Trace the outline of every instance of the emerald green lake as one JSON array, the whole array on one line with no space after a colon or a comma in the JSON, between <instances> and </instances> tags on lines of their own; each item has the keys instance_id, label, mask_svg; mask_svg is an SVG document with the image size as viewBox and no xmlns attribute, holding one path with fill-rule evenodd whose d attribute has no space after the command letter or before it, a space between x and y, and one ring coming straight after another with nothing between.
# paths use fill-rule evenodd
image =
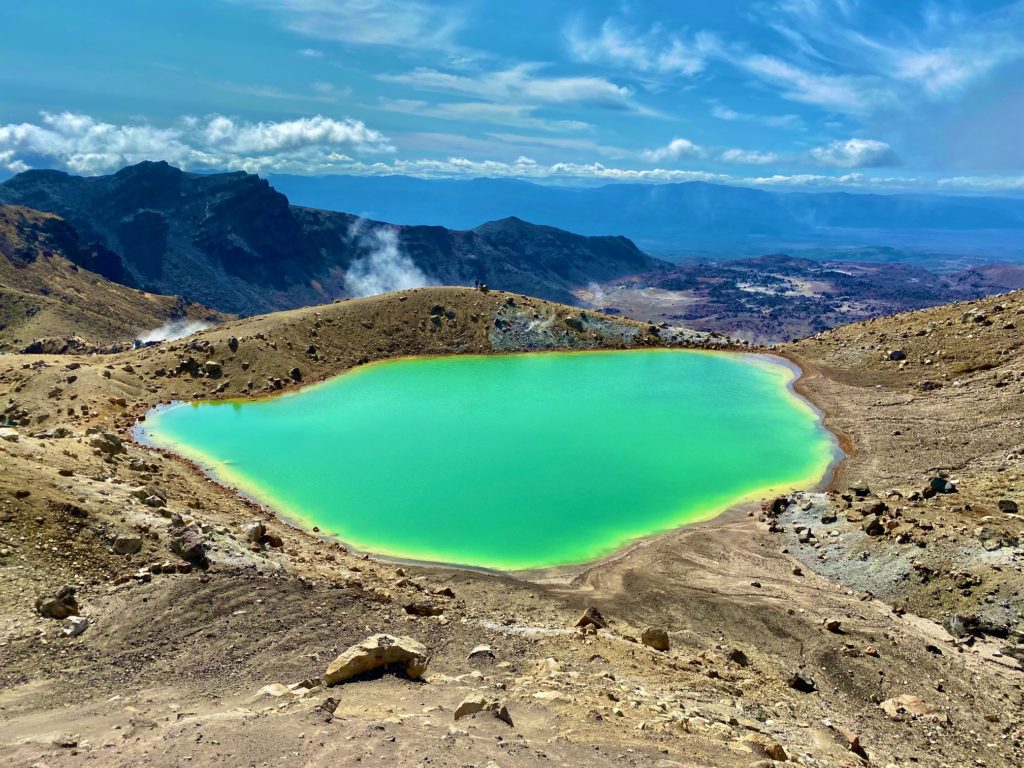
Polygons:
<instances>
[{"instance_id":1,"label":"emerald green lake","mask_svg":"<svg viewBox=\"0 0 1024 768\"><path fill-rule=\"evenodd\" d=\"M782 362L760 356L671 350L645 350L405 359L370 365L294 393L256 400L177 404L152 411L136 431L139 439L197 461L217 479L270 506L290 520L334 536L358 549L403 558L504 569L533 568L595 560L638 538L711 517L740 500L817 483L835 456L834 442L811 407L789 390L796 373Z\"/></svg>"}]
</instances>

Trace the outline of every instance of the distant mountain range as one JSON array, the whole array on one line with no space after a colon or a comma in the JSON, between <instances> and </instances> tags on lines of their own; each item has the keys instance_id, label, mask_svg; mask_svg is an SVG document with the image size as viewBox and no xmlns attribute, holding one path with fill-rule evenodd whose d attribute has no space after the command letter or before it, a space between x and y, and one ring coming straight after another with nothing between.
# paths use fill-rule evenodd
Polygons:
<instances>
[{"instance_id":1,"label":"distant mountain range","mask_svg":"<svg viewBox=\"0 0 1024 768\"><path fill-rule=\"evenodd\" d=\"M1024 199L916 194L857 194L838 192L780 192L696 182L676 184L618 184L584 188L546 186L509 179L429 180L398 176L303 176L273 175L271 181L296 204L353 212L403 224L436 224L459 229L490 219L512 216L589 235L622 234L646 250L661 254L756 255L771 252L812 248L878 245L1024 259Z\"/></svg>"},{"instance_id":2,"label":"distant mountain range","mask_svg":"<svg viewBox=\"0 0 1024 768\"><path fill-rule=\"evenodd\" d=\"M321 303L340 297L373 293L427 283L472 285L478 280L497 288L570 303L576 301L573 291L592 282L605 281L665 266L622 236L588 237L503 216L500 220L458 231L436 226L396 226L345 213L294 206L265 180L244 172L204 175L187 173L162 162L144 162L107 176L81 177L53 170L29 170L0 183L0 201L60 215L78 232L85 266L115 282L162 294L176 294L225 312L251 314Z\"/></svg>"}]
</instances>

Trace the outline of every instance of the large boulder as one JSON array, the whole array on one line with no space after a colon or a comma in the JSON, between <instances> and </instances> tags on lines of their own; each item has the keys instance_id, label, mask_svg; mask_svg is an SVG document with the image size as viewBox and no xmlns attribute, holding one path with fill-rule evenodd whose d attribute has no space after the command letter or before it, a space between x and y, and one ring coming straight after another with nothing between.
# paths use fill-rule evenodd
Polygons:
<instances>
[{"instance_id":1,"label":"large boulder","mask_svg":"<svg viewBox=\"0 0 1024 768\"><path fill-rule=\"evenodd\" d=\"M405 636L397 637L385 634L375 634L346 650L329 665L324 676L326 685L336 685L347 681L357 676L380 668L397 667L410 679L419 679L426 670L429 662L429 654L426 647L413 638Z\"/></svg>"}]
</instances>

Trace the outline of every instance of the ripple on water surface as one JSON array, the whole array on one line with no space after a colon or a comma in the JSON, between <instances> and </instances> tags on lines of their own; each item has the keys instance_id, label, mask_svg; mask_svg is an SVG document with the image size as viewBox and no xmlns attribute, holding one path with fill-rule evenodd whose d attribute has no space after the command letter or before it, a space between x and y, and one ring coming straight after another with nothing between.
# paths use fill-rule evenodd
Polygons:
<instances>
[{"instance_id":1,"label":"ripple on water surface","mask_svg":"<svg viewBox=\"0 0 1024 768\"><path fill-rule=\"evenodd\" d=\"M789 390L795 373L784 363L760 356L671 350L404 359L370 365L292 394L259 400L180 404L152 412L139 430L141 439L198 461L213 475L307 526L315 525L360 549L398 557L506 569L531 568L588 561L604 556L634 539L708 517L741 500L773 490L813 484L825 473L834 455L834 442L813 409Z\"/></svg>"}]
</instances>

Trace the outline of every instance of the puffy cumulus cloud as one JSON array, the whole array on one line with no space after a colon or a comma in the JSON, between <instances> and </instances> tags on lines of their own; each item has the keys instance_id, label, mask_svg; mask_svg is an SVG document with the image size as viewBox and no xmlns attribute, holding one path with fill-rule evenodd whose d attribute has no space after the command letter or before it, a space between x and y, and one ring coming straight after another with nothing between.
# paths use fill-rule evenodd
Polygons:
<instances>
[{"instance_id":1,"label":"puffy cumulus cloud","mask_svg":"<svg viewBox=\"0 0 1024 768\"><path fill-rule=\"evenodd\" d=\"M0 151L0 168L12 173L19 173L30 168L22 161L17 159L13 150Z\"/></svg>"},{"instance_id":2,"label":"puffy cumulus cloud","mask_svg":"<svg viewBox=\"0 0 1024 768\"><path fill-rule=\"evenodd\" d=\"M703 155L703 149L686 138L676 138L663 147L642 151L641 156L649 162L663 162L667 160L678 160L686 158L695 158Z\"/></svg>"},{"instance_id":3,"label":"puffy cumulus cloud","mask_svg":"<svg viewBox=\"0 0 1024 768\"><path fill-rule=\"evenodd\" d=\"M252 171L272 171L320 172L352 159L345 153L368 154L393 152L394 148L384 135L355 120L340 121L320 116L280 122L242 122L218 115L202 118L188 117L179 119L170 127L158 127L148 123L116 124L103 122L87 115L65 112L60 114L42 113L40 122L0 125L0 162L10 170L26 170L33 163L59 166L80 174L104 173L145 160L164 160L186 169L238 169Z\"/></svg>"},{"instance_id":4,"label":"puffy cumulus cloud","mask_svg":"<svg viewBox=\"0 0 1024 768\"><path fill-rule=\"evenodd\" d=\"M723 151L720 155L720 159L724 162L733 164L754 165L768 165L776 163L781 159L778 154L771 152L764 152L752 150L746 150L734 148L730 148Z\"/></svg>"},{"instance_id":5,"label":"puffy cumulus cloud","mask_svg":"<svg viewBox=\"0 0 1024 768\"><path fill-rule=\"evenodd\" d=\"M820 166L842 168L874 168L900 165L900 159L890 145L882 141L855 138L834 141L824 146L812 149L808 154L813 163Z\"/></svg>"},{"instance_id":6,"label":"puffy cumulus cloud","mask_svg":"<svg viewBox=\"0 0 1024 768\"><path fill-rule=\"evenodd\" d=\"M365 126L361 121L349 120L339 121L318 115L314 117L281 122L240 123L223 116L211 117L200 130L203 137L208 145L235 154L272 154L314 146L349 147L371 152L390 151L391 147L382 134Z\"/></svg>"}]
</instances>

